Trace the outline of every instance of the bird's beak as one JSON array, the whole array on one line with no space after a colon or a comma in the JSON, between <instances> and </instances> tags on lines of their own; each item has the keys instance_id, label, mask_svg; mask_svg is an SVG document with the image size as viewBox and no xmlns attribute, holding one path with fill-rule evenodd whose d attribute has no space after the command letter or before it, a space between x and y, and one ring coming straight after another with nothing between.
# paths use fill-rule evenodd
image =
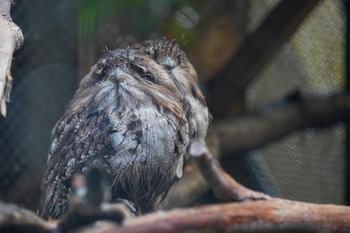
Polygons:
<instances>
[{"instance_id":1,"label":"bird's beak","mask_svg":"<svg viewBox=\"0 0 350 233\"><path fill-rule=\"evenodd\" d=\"M118 81L118 82L125 79L129 79L133 77L128 73L123 70L119 67L116 68L116 69L112 71L107 79L107 80L111 80Z\"/></svg>"}]
</instances>

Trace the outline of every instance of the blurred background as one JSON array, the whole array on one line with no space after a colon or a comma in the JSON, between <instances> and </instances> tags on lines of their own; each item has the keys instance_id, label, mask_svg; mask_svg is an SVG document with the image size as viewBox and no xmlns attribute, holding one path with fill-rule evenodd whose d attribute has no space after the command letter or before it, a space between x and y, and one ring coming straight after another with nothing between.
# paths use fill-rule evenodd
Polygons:
<instances>
[{"instance_id":1,"label":"blurred background","mask_svg":"<svg viewBox=\"0 0 350 233\"><path fill-rule=\"evenodd\" d=\"M79 82L101 55L105 47L112 49L155 38L176 38L188 54L199 75L201 84L209 102L214 105L212 97L211 84L249 35L253 35L273 10L282 1L276 0L221 0L217 1L203 0L108 0L96 1L92 0L70 1L41 0L23 1L17 0L12 8L12 18L23 31L25 40L23 48L15 53L12 68L14 80L11 101L8 106L8 114L6 118L0 117L0 199L17 203L35 210L39 200L39 188L50 142L51 131L55 123L62 115L66 105L73 96ZM326 128L307 128L290 134L259 149L251 150L225 159L225 167L247 186L273 195L296 200L323 203L346 204L345 165L346 161L345 152L346 127L341 122ZM316 4L292 34L283 43L257 74L243 94L242 106L236 114L240 115L250 111L258 111L261 107L278 100L296 90L306 94L328 95L345 89L345 41L346 15L343 1L323 0ZM214 119L218 119L213 109Z\"/></svg>"}]
</instances>

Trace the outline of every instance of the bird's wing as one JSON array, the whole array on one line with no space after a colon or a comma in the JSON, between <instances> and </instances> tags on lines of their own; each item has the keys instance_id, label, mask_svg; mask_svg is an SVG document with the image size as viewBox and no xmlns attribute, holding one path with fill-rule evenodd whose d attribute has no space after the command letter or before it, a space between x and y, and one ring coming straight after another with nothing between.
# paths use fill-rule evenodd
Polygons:
<instances>
[{"instance_id":1,"label":"bird's wing","mask_svg":"<svg viewBox=\"0 0 350 233\"><path fill-rule=\"evenodd\" d=\"M88 162L92 159L100 159L103 161L104 156L108 157L115 154L115 152L110 141L109 134L112 126L106 113L102 111L88 114L80 113L73 116L63 116L57 123L52 133L52 141L49 153L46 170L42 184L42 217L47 218L57 218L67 211L67 195L69 191L71 179L74 173L81 173Z\"/></svg>"}]
</instances>

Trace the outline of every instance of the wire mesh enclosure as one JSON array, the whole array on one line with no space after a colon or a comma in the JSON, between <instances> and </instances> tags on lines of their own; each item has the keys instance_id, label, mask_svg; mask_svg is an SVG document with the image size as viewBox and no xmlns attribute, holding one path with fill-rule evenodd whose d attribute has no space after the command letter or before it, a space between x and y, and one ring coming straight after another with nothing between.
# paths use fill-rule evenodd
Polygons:
<instances>
[{"instance_id":1,"label":"wire mesh enclosure","mask_svg":"<svg viewBox=\"0 0 350 233\"><path fill-rule=\"evenodd\" d=\"M259 1L183 1L179 0L159 1L117 1L107 0L102 4L91 1L72 1L37 0L33 1L16 1L12 11L13 20L23 29L25 41L23 48L15 54L12 69L14 84L6 118L0 117L0 199L17 202L33 209L37 208L39 197L39 187L43 173L50 141L50 135L55 123L63 114L65 107L73 96L80 80L102 54L105 47L112 49L155 38L176 38L189 54L190 59L196 68L209 101L211 97L210 87L211 81L233 55L247 35L252 34L271 11L280 1L263 0ZM317 5L302 23L294 34L278 51L269 62L259 73L246 91L243 111L270 111L265 106L278 101L283 97L297 91L307 95L327 95L344 90L345 78L344 46L345 42L345 17L343 1L323 0ZM240 181L252 187L281 197L310 202L344 204L345 182L345 127L339 123L328 128L309 128L295 132L259 149L252 150L242 155L245 159L231 169L245 169Z\"/></svg>"},{"instance_id":2,"label":"wire mesh enclosure","mask_svg":"<svg viewBox=\"0 0 350 233\"><path fill-rule=\"evenodd\" d=\"M339 1L323 1L313 10L290 40L279 51L250 86L247 93L247 102L248 108L255 109L281 98L296 90L309 95L316 94L323 94L327 95L344 89L345 71L344 56L345 15L343 9L343 3ZM345 130L343 124L324 129L306 129L300 132L296 132L281 140L266 147L259 151L266 161L266 171L272 179L273 186L277 189L281 196L293 199L321 203L335 203L340 204L344 203L345 145ZM251 18L256 19L250 26L251 30L257 27L262 15L279 2L275 1L255 1L251 6Z\"/></svg>"}]
</instances>

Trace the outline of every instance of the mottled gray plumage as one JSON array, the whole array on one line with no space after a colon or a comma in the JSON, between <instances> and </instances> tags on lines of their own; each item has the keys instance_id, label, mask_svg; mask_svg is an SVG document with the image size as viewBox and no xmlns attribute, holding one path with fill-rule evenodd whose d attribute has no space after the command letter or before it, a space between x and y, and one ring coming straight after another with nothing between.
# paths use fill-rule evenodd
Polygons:
<instances>
[{"instance_id":1,"label":"mottled gray plumage","mask_svg":"<svg viewBox=\"0 0 350 233\"><path fill-rule=\"evenodd\" d=\"M110 176L113 202L122 199L133 202L140 213L152 210L156 201L164 196L170 188L181 176L191 140L206 136L209 119L209 115L204 98L198 87L196 72L179 46L172 41L161 40L144 42L127 49L118 49L114 51L108 51L83 79L73 99L62 117L57 123L53 130L51 147L49 153L46 172L42 184L43 193L42 198L42 217L47 218L58 218L66 211L68 206L67 197L70 191L70 181L74 173L82 173L94 163L102 165Z\"/></svg>"}]
</instances>

